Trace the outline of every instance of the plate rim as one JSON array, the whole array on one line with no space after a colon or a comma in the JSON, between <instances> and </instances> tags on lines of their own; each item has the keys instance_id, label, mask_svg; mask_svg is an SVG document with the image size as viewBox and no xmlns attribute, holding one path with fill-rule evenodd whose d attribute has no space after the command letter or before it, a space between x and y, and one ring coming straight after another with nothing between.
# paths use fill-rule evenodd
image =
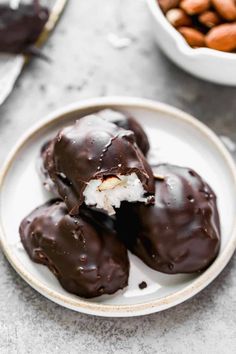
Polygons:
<instances>
[{"instance_id":1,"label":"plate rim","mask_svg":"<svg viewBox=\"0 0 236 354\"><path fill-rule=\"evenodd\" d=\"M34 277L26 270L12 253L7 241L0 214L0 246L2 250L9 262L20 276L32 287L40 293L51 300L63 306L83 313L106 317L127 317L143 315L161 311L181 303L192 297L209 285L220 273L224 268L231 258L236 248L236 217L232 230L232 235L222 254L215 260L211 266L198 277L191 284L176 292L159 299L149 301L136 304L119 305L105 304L88 301L79 297L75 299L71 298L69 293L65 295L61 294L54 290L48 288L45 284ZM192 125L210 140L215 146L227 164L233 178L234 184L236 189L236 166L231 155L214 132L203 123L198 120L191 115L179 109L164 103L143 98L116 96L106 96L80 100L60 108L54 111L28 129L13 147L5 160L0 171L0 192L3 187L4 181L11 166L21 149L42 130L46 129L51 125L74 112L91 108L92 109L115 106L119 106L124 109L131 108L142 108L146 110L157 111L169 114L174 118L184 121Z\"/></svg>"}]
</instances>

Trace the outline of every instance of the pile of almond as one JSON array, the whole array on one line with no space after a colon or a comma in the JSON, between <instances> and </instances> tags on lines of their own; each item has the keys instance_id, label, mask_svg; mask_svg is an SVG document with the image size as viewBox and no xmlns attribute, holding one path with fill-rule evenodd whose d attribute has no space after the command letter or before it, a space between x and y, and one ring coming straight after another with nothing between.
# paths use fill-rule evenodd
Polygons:
<instances>
[{"instance_id":1,"label":"pile of almond","mask_svg":"<svg viewBox=\"0 0 236 354\"><path fill-rule=\"evenodd\" d=\"M157 0L168 21L180 32L191 47L208 47L217 50L229 52L232 52L236 50L236 0Z\"/></svg>"}]
</instances>

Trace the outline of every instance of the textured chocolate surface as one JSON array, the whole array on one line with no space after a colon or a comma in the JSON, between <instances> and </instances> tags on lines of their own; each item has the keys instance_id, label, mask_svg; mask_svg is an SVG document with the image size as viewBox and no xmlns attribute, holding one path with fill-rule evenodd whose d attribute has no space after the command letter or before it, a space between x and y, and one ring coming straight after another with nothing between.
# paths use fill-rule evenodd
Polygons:
<instances>
[{"instance_id":1,"label":"textured chocolate surface","mask_svg":"<svg viewBox=\"0 0 236 354\"><path fill-rule=\"evenodd\" d=\"M135 119L128 116L118 111L115 111L110 109L106 109L98 112L99 117L107 121L115 124L119 127L124 129L133 131L135 136L135 140L138 146L145 156L146 155L150 147L148 139L146 134L142 127ZM58 193L55 185L51 179L45 167L46 156L47 152L46 151L49 146L50 141L44 144L41 149L40 154L39 168L40 176L46 189L52 192L56 195L58 195Z\"/></svg>"},{"instance_id":2,"label":"textured chocolate surface","mask_svg":"<svg viewBox=\"0 0 236 354\"><path fill-rule=\"evenodd\" d=\"M91 179L104 179L110 176L119 175L128 175L135 172L142 184L147 196L153 196L155 187L153 175L150 167L141 151L135 142L134 132L120 128L116 125L105 120L94 114L80 119L73 125L62 129L52 141L46 151L45 167L56 186L59 194L65 202L69 210L70 214L74 215L78 213L80 205L84 202L83 192L88 183Z\"/></svg>"},{"instance_id":3,"label":"textured chocolate surface","mask_svg":"<svg viewBox=\"0 0 236 354\"><path fill-rule=\"evenodd\" d=\"M154 173L158 177L156 180L156 201L155 205L146 206L139 203L130 204L124 203L118 212L117 217L118 217L117 226L120 236L130 250L139 257L149 266L152 268L165 273L190 273L203 270L210 265L217 255L219 250L220 242L220 226L215 194L209 186L197 173L190 169L171 165L164 164L156 167Z\"/></svg>"},{"instance_id":4,"label":"textured chocolate surface","mask_svg":"<svg viewBox=\"0 0 236 354\"><path fill-rule=\"evenodd\" d=\"M47 141L41 148L40 152L40 156L39 156L37 165L40 178L46 190L52 193L53 193L54 197L59 197L56 185L54 183L50 177L48 172L46 168L45 167L45 162L47 154L47 150L51 142L52 141Z\"/></svg>"},{"instance_id":5,"label":"textured chocolate surface","mask_svg":"<svg viewBox=\"0 0 236 354\"><path fill-rule=\"evenodd\" d=\"M124 129L133 131L137 145L143 153L145 155L147 154L150 148L150 146L147 135L141 125L133 118L121 112L108 109L98 112L99 116L108 121L111 122Z\"/></svg>"},{"instance_id":6,"label":"textured chocolate surface","mask_svg":"<svg viewBox=\"0 0 236 354\"><path fill-rule=\"evenodd\" d=\"M37 6L35 2L35 4L19 4L19 8L15 9L10 8L8 3L4 4L0 4L0 52L13 53L20 53L29 54L33 52L32 47L38 38L43 29L43 28L49 17L49 10L45 7Z\"/></svg>"},{"instance_id":7,"label":"textured chocolate surface","mask_svg":"<svg viewBox=\"0 0 236 354\"><path fill-rule=\"evenodd\" d=\"M47 266L54 274L58 279L63 287L70 292L86 298L95 297L104 294L111 294L124 287L128 284L129 266L129 262L126 249L116 236L112 226L112 220L104 214L87 209L83 209L80 216L74 218L68 214L66 206L63 202L54 200L47 203L34 210L32 213L23 220L20 226L20 234L22 242L28 254L33 261Z\"/></svg>"}]
</instances>

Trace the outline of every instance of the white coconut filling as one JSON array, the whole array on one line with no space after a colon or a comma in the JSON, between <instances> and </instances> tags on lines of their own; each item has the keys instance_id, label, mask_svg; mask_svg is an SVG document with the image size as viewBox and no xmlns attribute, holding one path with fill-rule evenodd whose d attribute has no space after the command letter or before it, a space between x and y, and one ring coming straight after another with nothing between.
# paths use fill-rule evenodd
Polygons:
<instances>
[{"instance_id":1,"label":"white coconut filling","mask_svg":"<svg viewBox=\"0 0 236 354\"><path fill-rule=\"evenodd\" d=\"M108 212L110 215L115 214L114 208L119 208L122 201L137 202L145 202L147 198L144 197L145 191L143 187L141 182L135 173L133 173L129 175L119 175L110 177L104 180L100 179L94 179L89 182L84 191L83 194L85 198L85 204L92 206L96 206L98 209L102 209Z\"/></svg>"}]
</instances>

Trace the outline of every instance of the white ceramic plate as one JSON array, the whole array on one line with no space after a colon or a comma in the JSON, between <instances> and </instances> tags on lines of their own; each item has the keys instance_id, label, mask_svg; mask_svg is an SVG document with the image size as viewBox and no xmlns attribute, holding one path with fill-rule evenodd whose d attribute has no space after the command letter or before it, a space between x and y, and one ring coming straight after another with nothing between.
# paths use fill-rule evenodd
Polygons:
<instances>
[{"instance_id":1,"label":"white ceramic plate","mask_svg":"<svg viewBox=\"0 0 236 354\"><path fill-rule=\"evenodd\" d=\"M57 303L74 310L90 314L105 316L133 316L152 313L166 309L184 301L197 293L209 284L223 269L231 257L236 247L236 173L234 163L226 149L215 135L206 126L187 114L169 106L142 99L128 98L99 98L73 104L52 114L26 134L12 151L0 175L0 217L1 221L0 238L3 251L14 268L29 284L43 295ZM28 257L21 245L19 239L18 229L21 219L35 207L46 201L49 197L43 188L36 171L36 162L40 148L45 141L56 133L59 128L70 123L80 116L106 107L112 107L131 114L143 125L149 136L152 148L150 159L192 167L208 181L217 194L222 227L222 243L220 253L214 263L203 273L199 275L165 275L150 269L137 258L131 255L131 271L128 288L111 296L105 296L91 300L84 300L63 290L57 280L45 266L35 264ZM141 291L138 286L141 281L146 281L148 287Z\"/></svg>"}]
</instances>

